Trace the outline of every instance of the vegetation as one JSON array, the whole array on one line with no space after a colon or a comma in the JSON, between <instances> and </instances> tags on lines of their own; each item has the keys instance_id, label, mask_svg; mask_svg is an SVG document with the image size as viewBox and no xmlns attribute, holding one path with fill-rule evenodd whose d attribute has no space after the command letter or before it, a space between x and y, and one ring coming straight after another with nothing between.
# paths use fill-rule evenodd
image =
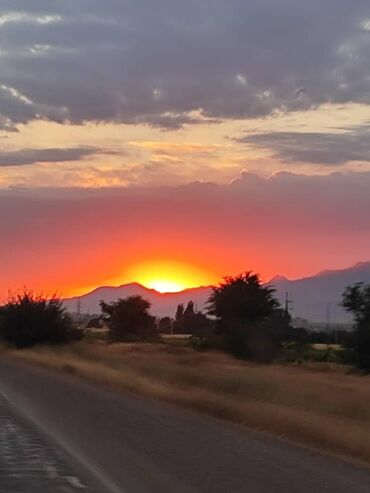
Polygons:
<instances>
[{"instance_id":1,"label":"vegetation","mask_svg":"<svg viewBox=\"0 0 370 493\"><path fill-rule=\"evenodd\" d=\"M362 283L358 283L354 285L347 287L343 295L342 306L349 312L353 314L355 321L355 329L351 337L348 339L347 344L353 351L353 363L360 368L370 373L370 285L365 285Z\"/></svg>"},{"instance_id":2,"label":"vegetation","mask_svg":"<svg viewBox=\"0 0 370 493\"><path fill-rule=\"evenodd\" d=\"M168 344L109 344L84 342L60 348L40 348L17 352L15 356L37 364L75 374L116 390L136 392L151 398L159 399L213 416L272 433L308 445L370 463L370 392L369 377L349 375L344 367L323 363L319 364L303 363L299 365L258 365L236 359L223 353L210 351L199 353L183 346L179 347Z\"/></svg>"},{"instance_id":3,"label":"vegetation","mask_svg":"<svg viewBox=\"0 0 370 493\"><path fill-rule=\"evenodd\" d=\"M193 301L189 301L185 309L183 305L179 305L177 309L176 316L173 326L175 333L182 334L188 334L202 339L208 336L210 333L212 325L212 321L205 315L203 313L196 310Z\"/></svg>"},{"instance_id":4,"label":"vegetation","mask_svg":"<svg viewBox=\"0 0 370 493\"><path fill-rule=\"evenodd\" d=\"M235 277L227 277L223 283L214 288L208 304L208 313L217 319L217 331L223 338L225 342L225 348L238 357L248 358L255 361L264 362L272 361L277 356L279 349L279 334L277 329L284 321L284 313L275 297L273 288L262 284L259 275L248 272Z\"/></svg>"},{"instance_id":5,"label":"vegetation","mask_svg":"<svg viewBox=\"0 0 370 493\"><path fill-rule=\"evenodd\" d=\"M89 319L87 327L88 338L104 340L108 337L109 342L143 342L158 339L160 334L191 335L190 344L196 350L215 349L229 352L237 357L258 362L270 362L274 360L293 362L319 361L346 364L352 363L365 370L370 370L370 287L359 284L348 287L343 296L343 306L355 316L356 330L352 333L343 331L321 332L292 327L289 313L283 310L275 297L273 288L263 284L257 274L247 272L235 277L228 277L218 286L213 288L213 292L208 302L208 317L196 309L192 301L178 306L174 321L169 316L157 320L150 313L150 302L137 295L108 304L101 301L102 314ZM76 330L58 299L48 299L25 292L0 309L0 339L16 347L25 347L37 344L55 344L73 341L82 337L82 332ZM316 348L317 343L325 344L321 349ZM100 331L94 335L89 327Z\"/></svg>"},{"instance_id":6,"label":"vegetation","mask_svg":"<svg viewBox=\"0 0 370 493\"><path fill-rule=\"evenodd\" d=\"M160 334L171 334L173 331L173 323L172 319L168 316L161 318L158 323L158 329Z\"/></svg>"},{"instance_id":7,"label":"vegetation","mask_svg":"<svg viewBox=\"0 0 370 493\"><path fill-rule=\"evenodd\" d=\"M48 299L40 295L36 295L29 291L25 291L23 294L17 295L11 298L6 305L0 308L0 339L7 344L19 348L29 347L40 344L63 344L81 339L82 333L74 327L70 317L68 316L59 299L55 298Z\"/></svg>"},{"instance_id":8,"label":"vegetation","mask_svg":"<svg viewBox=\"0 0 370 493\"><path fill-rule=\"evenodd\" d=\"M102 316L91 321L91 326L104 328L87 330L86 341L61 347L29 349L37 344L54 345L75 341L81 337L57 299L46 299L28 292L9 301L0 311L0 338L9 345L27 350L11 353L32 362L76 374L118 389L133 391L212 415L269 431L303 443L370 462L370 389L367 377L348 374L348 362L370 372L370 286L359 284L349 287L344 291L342 304L355 318L355 332L310 332L302 328L292 328L289 314L282 309L275 297L273 288L262 284L258 275L248 272L235 277L229 277L214 289L208 304L208 317L196 309L193 302L178 307L175 320L165 317L157 321L150 313L150 302L137 295L110 304L101 302ZM176 340L169 336L160 341L159 335L172 333L192 335L190 339L180 335ZM274 360L275 364L268 367L254 364ZM203 354L192 349L209 349ZM227 356L226 351L239 358Z\"/></svg>"},{"instance_id":9,"label":"vegetation","mask_svg":"<svg viewBox=\"0 0 370 493\"><path fill-rule=\"evenodd\" d=\"M108 327L111 341L116 342L127 342L152 340L158 337L158 333L154 316L150 315L149 311L151 306L149 302L140 296L132 296L109 304L101 301L101 309L106 323Z\"/></svg>"}]
</instances>

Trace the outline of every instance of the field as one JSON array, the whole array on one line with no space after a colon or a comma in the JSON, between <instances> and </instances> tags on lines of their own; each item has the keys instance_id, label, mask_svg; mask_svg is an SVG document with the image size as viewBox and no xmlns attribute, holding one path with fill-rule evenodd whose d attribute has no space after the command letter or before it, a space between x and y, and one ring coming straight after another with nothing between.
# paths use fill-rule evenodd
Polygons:
<instances>
[{"instance_id":1,"label":"field","mask_svg":"<svg viewBox=\"0 0 370 493\"><path fill-rule=\"evenodd\" d=\"M328 364L314 365L283 365L259 366L239 361L218 352L199 353L189 348L167 343L159 344L126 344L110 345L96 340L56 349L44 348L12 352L11 356L82 377L119 391L131 391L151 398L163 400L182 407L283 437L296 442L370 464L370 381L368 377L347 374L347 368Z\"/></svg>"}]
</instances>

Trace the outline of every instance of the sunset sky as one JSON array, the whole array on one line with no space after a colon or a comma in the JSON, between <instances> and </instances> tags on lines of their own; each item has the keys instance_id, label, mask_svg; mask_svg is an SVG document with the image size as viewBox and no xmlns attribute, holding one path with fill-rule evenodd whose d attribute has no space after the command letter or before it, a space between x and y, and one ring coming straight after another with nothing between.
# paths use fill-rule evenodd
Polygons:
<instances>
[{"instance_id":1,"label":"sunset sky","mask_svg":"<svg viewBox=\"0 0 370 493\"><path fill-rule=\"evenodd\" d=\"M294 278L370 260L370 0L333 0L304 2L291 0L0 0L0 301L6 298L8 291L26 287L65 296L82 293L97 286L137 281L163 291L215 283L223 276L247 270L257 271L267 280L278 273Z\"/></svg>"}]
</instances>

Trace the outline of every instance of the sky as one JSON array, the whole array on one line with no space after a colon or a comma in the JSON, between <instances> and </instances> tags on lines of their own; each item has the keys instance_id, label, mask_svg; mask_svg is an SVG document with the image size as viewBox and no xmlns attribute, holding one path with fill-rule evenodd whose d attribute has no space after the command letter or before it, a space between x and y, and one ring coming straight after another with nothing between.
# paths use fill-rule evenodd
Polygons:
<instances>
[{"instance_id":1,"label":"sky","mask_svg":"<svg viewBox=\"0 0 370 493\"><path fill-rule=\"evenodd\" d=\"M278 273L295 278L370 260L370 5L369 0L310 0L156 0L0 0L0 301L6 298L8 291L26 288L66 296L79 294L100 285L138 281L162 291L215 283L222 277L253 269L266 281Z\"/></svg>"}]
</instances>

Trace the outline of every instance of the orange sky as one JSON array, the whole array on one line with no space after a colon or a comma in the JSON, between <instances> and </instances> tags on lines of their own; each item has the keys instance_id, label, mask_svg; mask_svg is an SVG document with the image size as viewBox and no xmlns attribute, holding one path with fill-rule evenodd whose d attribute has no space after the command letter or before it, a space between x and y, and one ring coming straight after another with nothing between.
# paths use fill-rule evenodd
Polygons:
<instances>
[{"instance_id":1,"label":"orange sky","mask_svg":"<svg viewBox=\"0 0 370 493\"><path fill-rule=\"evenodd\" d=\"M2 232L0 294L3 300L9 288L15 290L25 286L48 293L57 293L64 296L81 293L103 284L117 285L137 280L151 287L175 289L213 283L225 275L234 275L246 270L258 271L266 281L277 273L294 278L315 273L323 269L346 267L359 261L369 259L370 237L368 219L370 178L362 175L315 177L282 174L268 180L245 174L231 185L192 184L179 187L83 189L10 191L0 199L1 210L9 212L0 216L0 228Z\"/></svg>"}]
</instances>

